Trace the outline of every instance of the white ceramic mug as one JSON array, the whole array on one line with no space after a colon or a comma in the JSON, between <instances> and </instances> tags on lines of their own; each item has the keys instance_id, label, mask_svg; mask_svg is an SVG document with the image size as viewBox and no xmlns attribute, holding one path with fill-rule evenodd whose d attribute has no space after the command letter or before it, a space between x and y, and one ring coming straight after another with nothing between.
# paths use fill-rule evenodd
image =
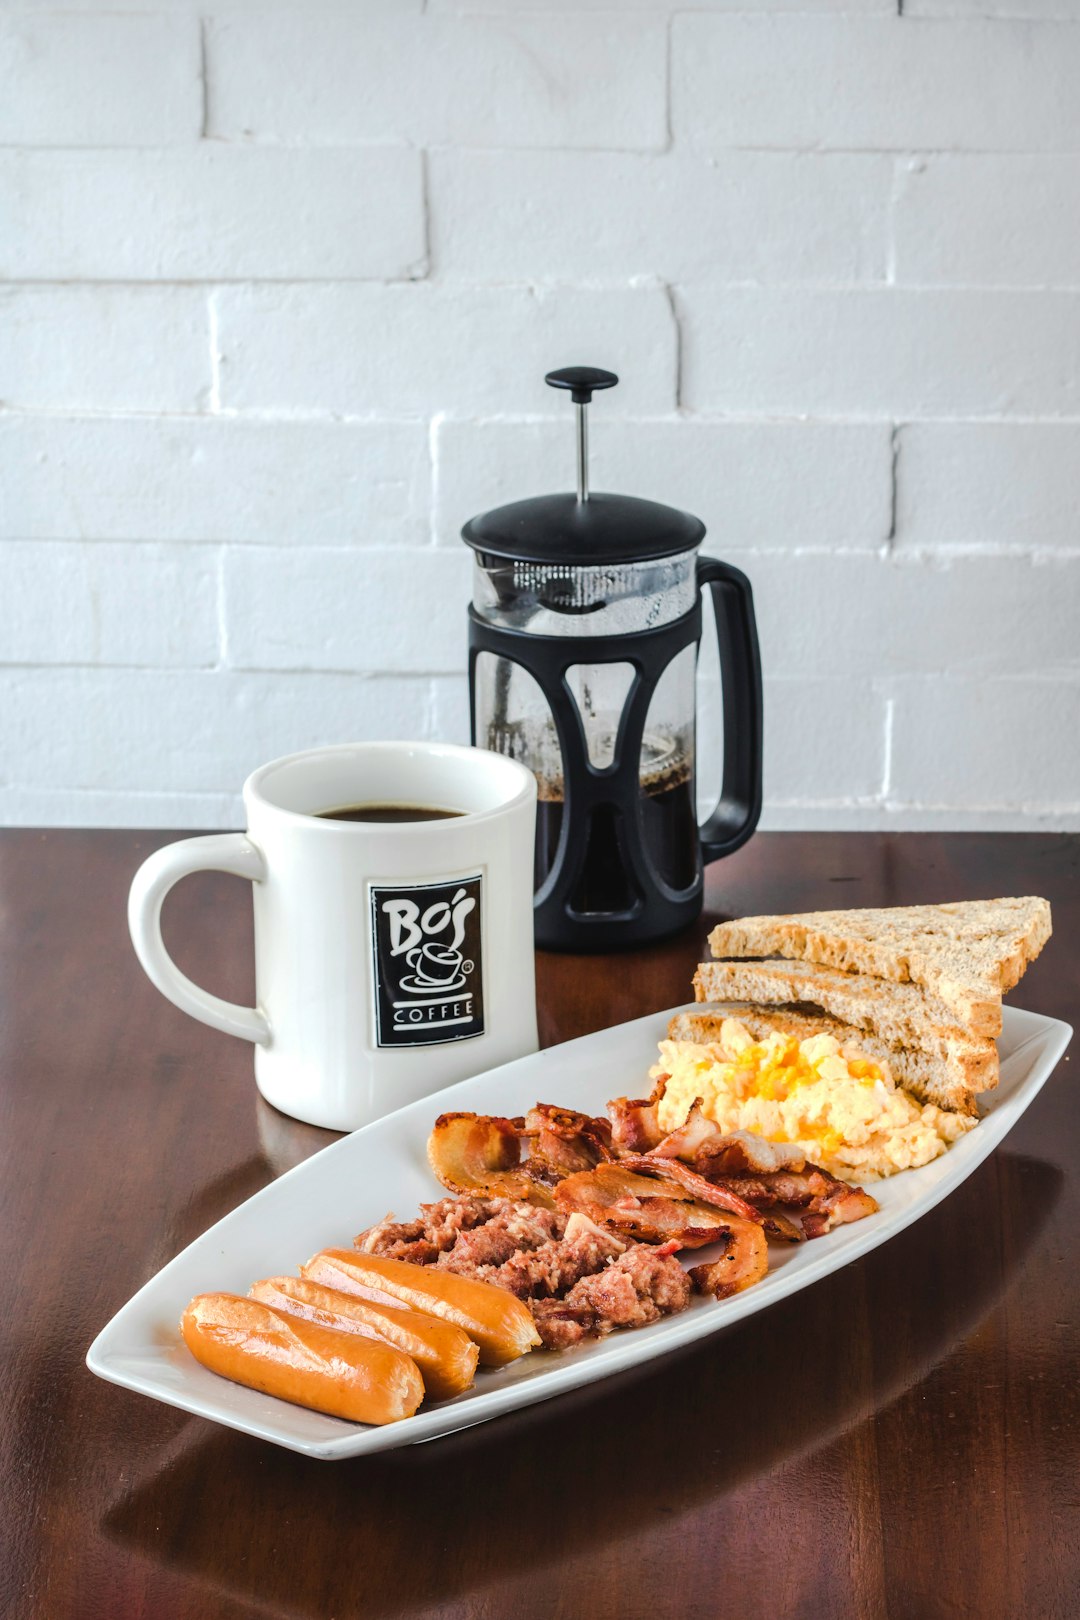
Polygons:
<instances>
[{"instance_id":1,"label":"white ceramic mug","mask_svg":"<svg viewBox=\"0 0 1080 1620\"><path fill-rule=\"evenodd\" d=\"M188 839L156 851L137 872L129 897L129 929L138 958L153 983L181 1009L211 1026L254 1042L256 1083L267 1101L296 1118L330 1128L350 1130L450 1083L537 1049L532 883L536 785L532 772L504 756L478 749L434 743L360 743L317 749L279 759L256 770L243 786L248 831ZM222 870L253 882L257 1006L250 1009L221 1000L193 983L174 964L161 941L160 912L166 894L181 877L201 870ZM360 805L413 805L460 812L438 820L385 822L321 819L320 812Z\"/></svg>"}]
</instances>

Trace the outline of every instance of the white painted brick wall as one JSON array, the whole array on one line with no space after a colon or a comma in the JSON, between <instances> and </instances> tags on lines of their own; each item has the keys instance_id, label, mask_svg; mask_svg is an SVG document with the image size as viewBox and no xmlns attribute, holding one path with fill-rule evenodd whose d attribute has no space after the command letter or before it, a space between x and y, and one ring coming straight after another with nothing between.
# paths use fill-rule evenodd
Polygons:
<instances>
[{"instance_id":1,"label":"white painted brick wall","mask_svg":"<svg viewBox=\"0 0 1080 1620\"><path fill-rule=\"evenodd\" d=\"M904 0L902 11L905 16L1007 18L1076 21L1075 0Z\"/></svg>"},{"instance_id":2,"label":"white painted brick wall","mask_svg":"<svg viewBox=\"0 0 1080 1620\"><path fill-rule=\"evenodd\" d=\"M431 735L430 683L426 678L303 673L284 680L278 672L140 670L112 667L91 670L70 668L0 670L0 753L5 761L18 761L33 791L109 793L155 791L169 794L235 794L236 781L276 754L360 736L382 739Z\"/></svg>"},{"instance_id":3,"label":"white painted brick wall","mask_svg":"<svg viewBox=\"0 0 1080 1620\"><path fill-rule=\"evenodd\" d=\"M202 668L214 668L220 656L219 608L220 560L217 549L106 542L94 545L65 542L48 545L27 541L8 541L0 546L0 601L5 602L4 661L17 664Z\"/></svg>"},{"instance_id":4,"label":"white painted brick wall","mask_svg":"<svg viewBox=\"0 0 1080 1620\"><path fill-rule=\"evenodd\" d=\"M929 806L987 810L1002 803L1001 777L1006 770L1020 808L1034 814L1071 809L1075 802L1077 755L1075 739L1080 735L1080 683L1044 679L976 680L917 678L896 683L891 792L902 803L916 795Z\"/></svg>"},{"instance_id":5,"label":"white painted brick wall","mask_svg":"<svg viewBox=\"0 0 1080 1620\"><path fill-rule=\"evenodd\" d=\"M193 15L118 16L103 4L98 15L33 14L0 19L0 143L7 146L92 147L189 144L198 138L204 117L198 18Z\"/></svg>"},{"instance_id":6,"label":"white painted brick wall","mask_svg":"<svg viewBox=\"0 0 1080 1620\"><path fill-rule=\"evenodd\" d=\"M738 148L884 150L1069 151L1080 145L1080 33L1070 24L971 19L927 21L903 17L711 16L685 15L674 20L672 68L672 131L694 148L714 151Z\"/></svg>"},{"instance_id":7,"label":"white painted brick wall","mask_svg":"<svg viewBox=\"0 0 1080 1620\"><path fill-rule=\"evenodd\" d=\"M968 417L1080 415L1080 293L1071 291L1005 292L970 289L851 288L843 290L730 288L718 297L715 288L695 283L679 289L678 304L685 336L682 401L693 412L898 417Z\"/></svg>"},{"instance_id":8,"label":"white painted brick wall","mask_svg":"<svg viewBox=\"0 0 1080 1620\"><path fill-rule=\"evenodd\" d=\"M205 414L199 416L26 414L0 412L0 538L164 540L242 544L424 546L429 535L430 484L429 436L426 423L381 420L358 422L275 420Z\"/></svg>"},{"instance_id":9,"label":"white painted brick wall","mask_svg":"<svg viewBox=\"0 0 1080 1620\"><path fill-rule=\"evenodd\" d=\"M286 11L238 15L211 21L206 34L208 69L208 133L218 138L330 145L400 140L425 145L658 149L666 145L666 29L662 16L621 17L617 8L592 16L561 15L555 24L545 15L450 17L409 15L415 4L327 11L298 4Z\"/></svg>"},{"instance_id":10,"label":"white painted brick wall","mask_svg":"<svg viewBox=\"0 0 1080 1620\"><path fill-rule=\"evenodd\" d=\"M0 287L0 407L17 409L170 412L200 411L210 403L212 372L209 317L205 294L195 287L141 287L67 284Z\"/></svg>"},{"instance_id":11,"label":"white painted brick wall","mask_svg":"<svg viewBox=\"0 0 1080 1620\"><path fill-rule=\"evenodd\" d=\"M896 549L961 547L976 553L989 547L1027 552L1080 552L1080 422L907 423L898 433Z\"/></svg>"},{"instance_id":12,"label":"white painted brick wall","mask_svg":"<svg viewBox=\"0 0 1080 1620\"><path fill-rule=\"evenodd\" d=\"M351 285L222 289L214 295L221 375L221 405L228 411L420 414L439 399L462 411L498 413L528 406L548 408L543 378L552 354L581 352L589 346L598 366L622 365L628 374L621 404L629 410L670 409L676 404L678 333L669 298L662 287L587 289L501 287L464 290L424 284L387 286Z\"/></svg>"},{"instance_id":13,"label":"white painted brick wall","mask_svg":"<svg viewBox=\"0 0 1080 1620\"><path fill-rule=\"evenodd\" d=\"M380 673L449 673L461 668L464 614L446 610L467 601L470 585L469 563L462 547L427 555L407 571L401 568L401 552L251 547L232 551L225 560L224 607L228 627L227 662L232 668Z\"/></svg>"},{"instance_id":14,"label":"white painted brick wall","mask_svg":"<svg viewBox=\"0 0 1080 1620\"><path fill-rule=\"evenodd\" d=\"M426 253L421 153L402 146L324 150L254 149L207 141L191 149L0 151L0 216L8 222L0 249L0 274L15 280L141 281L269 279L403 278L424 273ZM102 232L101 220L124 222L121 230Z\"/></svg>"},{"instance_id":15,"label":"white painted brick wall","mask_svg":"<svg viewBox=\"0 0 1080 1620\"><path fill-rule=\"evenodd\" d=\"M806 553L791 558L775 551L755 559L753 570L764 667L781 676L834 677L860 682L922 672L1024 676L1035 671L1080 674L1080 645L1075 610L1080 598L1080 555L1039 562L1027 557L946 557L925 554L887 558Z\"/></svg>"},{"instance_id":16,"label":"white painted brick wall","mask_svg":"<svg viewBox=\"0 0 1080 1620\"><path fill-rule=\"evenodd\" d=\"M745 567L755 587L766 679L766 826L1080 826L1080 9L1075 0L466 0L64 0L4 0L0 44L0 821L53 823L236 826L243 775L273 754L350 737L468 737L464 620L470 561L457 536L465 518L500 501L571 485L573 450L569 405L542 385L544 370L575 361L613 367L624 380L593 407L593 483L693 509L708 523L707 551ZM707 647L700 682L701 800L716 786L722 734L715 654Z\"/></svg>"},{"instance_id":17,"label":"white painted brick wall","mask_svg":"<svg viewBox=\"0 0 1080 1620\"><path fill-rule=\"evenodd\" d=\"M978 155L916 156L900 167L896 199L895 238L896 279L902 284L980 287L1080 286L1080 155Z\"/></svg>"},{"instance_id":18,"label":"white painted brick wall","mask_svg":"<svg viewBox=\"0 0 1080 1620\"><path fill-rule=\"evenodd\" d=\"M433 152L430 160L433 255L442 276L465 282L608 280L617 283L633 276L773 284L879 282L885 279L894 166L889 157L838 153L822 158L785 153L732 152L708 158L674 151L658 157L606 152L500 152L447 149ZM498 210L490 207L492 197L503 199Z\"/></svg>"}]
</instances>

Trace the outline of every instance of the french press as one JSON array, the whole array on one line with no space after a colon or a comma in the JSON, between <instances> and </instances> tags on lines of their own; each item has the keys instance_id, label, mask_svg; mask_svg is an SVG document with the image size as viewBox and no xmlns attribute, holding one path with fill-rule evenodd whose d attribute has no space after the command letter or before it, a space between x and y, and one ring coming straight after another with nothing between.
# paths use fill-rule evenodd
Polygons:
<instances>
[{"instance_id":1,"label":"french press","mask_svg":"<svg viewBox=\"0 0 1080 1620\"><path fill-rule=\"evenodd\" d=\"M470 519L461 533L474 552L474 594L469 616L472 740L475 745L508 755L532 768L539 787L535 859L535 935L542 947L582 951L640 944L675 932L700 914L704 865L736 850L751 836L761 812L762 700L760 663L751 589L745 575L723 562L696 555L706 529L699 519L671 507L628 496L589 491L586 412L593 393L618 383L613 373L581 366L549 372L546 383L569 391L576 410L577 494L551 494L506 505ZM709 587L718 630L723 696L724 764L721 800L700 830L695 810L695 673L702 622L700 591Z\"/></svg>"}]
</instances>

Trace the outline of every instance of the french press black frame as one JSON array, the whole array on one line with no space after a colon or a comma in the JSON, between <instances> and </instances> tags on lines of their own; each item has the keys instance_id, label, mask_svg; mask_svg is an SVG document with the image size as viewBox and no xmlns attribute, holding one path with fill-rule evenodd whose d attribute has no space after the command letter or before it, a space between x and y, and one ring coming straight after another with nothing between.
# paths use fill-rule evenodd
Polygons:
<instances>
[{"instance_id":1,"label":"french press black frame","mask_svg":"<svg viewBox=\"0 0 1080 1620\"><path fill-rule=\"evenodd\" d=\"M751 588L743 572L711 557L696 559L697 592L692 608L670 622L615 636L549 636L486 621L473 605L469 611L469 669L473 743L484 742L477 737L477 662L485 651L521 666L536 680L549 706L562 757L563 809L556 861L534 896L536 943L547 948L586 951L637 945L674 933L698 917L702 904L703 866L737 850L753 833L761 812L763 710L760 662ZM719 802L698 833L700 847L688 885L673 888L650 856L641 821L640 759L647 718L656 686L674 658L701 638L702 618L700 590L711 592L719 640L724 732L723 782ZM575 366L548 374L548 384L571 391L577 419L577 493L519 502L471 520L461 532L485 567L505 559L526 564L566 563L566 569L657 558L694 550L706 531L698 519L670 508L624 496L590 496L588 484L586 408L594 391L617 383L613 373ZM630 664L633 674L618 723L613 758L601 766L591 760L582 715L566 675L574 666ZM581 910L574 903L591 838L602 825L615 840L626 879L627 903L606 911Z\"/></svg>"}]
</instances>

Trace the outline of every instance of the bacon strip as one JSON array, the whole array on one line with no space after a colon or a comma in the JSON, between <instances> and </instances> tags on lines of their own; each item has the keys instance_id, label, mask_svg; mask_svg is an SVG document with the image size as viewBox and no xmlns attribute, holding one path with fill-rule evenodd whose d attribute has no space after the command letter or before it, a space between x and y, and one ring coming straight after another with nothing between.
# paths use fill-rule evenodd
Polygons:
<instances>
[{"instance_id":1,"label":"bacon strip","mask_svg":"<svg viewBox=\"0 0 1080 1620\"><path fill-rule=\"evenodd\" d=\"M556 1204L564 1213L579 1211L604 1228L631 1235L636 1240L655 1244L673 1241L684 1247L698 1247L713 1242L727 1223L728 1215L718 1207L716 1197L708 1202L697 1199L673 1178L664 1183L655 1175L635 1175L630 1164L620 1160L568 1178L555 1187ZM750 1210L749 1219L760 1221L761 1217L740 1201L740 1207Z\"/></svg>"},{"instance_id":2,"label":"bacon strip","mask_svg":"<svg viewBox=\"0 0 1080 1620\"><path fill-rule=\"evenodd\" d=\"M475 1193L532 1202L553 1208L552 1195L521 1166L521 1147L519 1129L515 1121L502 1117L460 1112L439 1115L429 1138L427 1147L429 1163L437 1179L452 1192Z\"/></svg>"},{"instance_id":3,"label":"bacon strip","mask_svg":"<svg viewBox=\"0 0 1080 1620\"><path fill-rule=\"evenodd\" d=\"M732 1220L720 1240L724 1250L716 1261L691 1268L690 1275L697 1292L711 1292L718 1300L749 1287L766 1274L768 1264L767 1245L762 1227L740 1220Z\"/></svg>"},{"instance_id":4,"label":"bacon strip","mask_svg":"<svg viewBox=\"0 0 1080 1620\"><path fill-rule=\"evenodd\" d=\"M861 1188L837 1183L837 1190L830 1193L823 1202L821 1209L803 1216L802 1223L808 1237L820 1236L837 1225L851 1223L876 1212L879 1207L876 1200Z\"/></svg>"},{"instance_id":5,"label":"bacon strip","mask_svg":"<svg viewBox=\"0 0 1080 1620\"><path fill-rule=\"evenodd\" d=\"M799 1144L769 1141L757 1134L745 1129L724 1134L717 1132L714 1138L701 1145L694 1156L695 1167L703 1173L727 1176L743 1173L770 1173L786 1169L801 1171L807 1163L805 1153Z\"/></svg>"},{"instance_id":6,"label":"bacon strip","mask_svg":"<svg viewBox=\"0 0 1080 1620\"><path fill-rule=\"evenodd\" d=\"M816 1166L807 1164L804 1171L767 1173L756 1176L738 1176L725 1178L725 1185L759 1210L774 1210L778 1205L803 1211L802 1228L805 1237L818 1237L836 1225L861 1219L877 1210L877 1202L861 1188L849 1186Z\"/></svg>"},{"instance_id":7,"label":"bacon strip","mask_svg":"<svg viewBox=\"0 0 1080 1620\"><path fill-rule=\"evenodd\" d=\"M526 1116L522 1133L528 1142L528 1155L525 1166L529 1175L550 1185L570 1174L591 1168L598 1163L612 1158L611 1127L607 1121L539 1102Z\"/></svg>"},{"instance_id":8,"label":"bacon strip","mask_svg":"<svg viewBox=\"0 0 1080 1620\"><path fill-rule=\"evenodd\" d=\"M612 1145L616 1154L646 1152L656 1147L665 1136L658 1122L658 1107L666 1089L669 1076L661 1075L648 1099L632 1099L620 1097L607 1102L607 1113L611 1123Z\"/></svg>"},{"instance_id":9,"label":"bacon strip","mask_svg":"<svg viewBox=\"0 0 1080 1620\"><path fill-rule=\"evenodd\" d=\"M746 1199L729 1190L724 1183L714 1182L699 1174L682 1160L666 1158L654 1153L624 1156L618 1163L630 1170L636 1170L663 1180L676 1182L691 1196L705 1203L714 1205L752 1222L760 1222L760 1214Z\"/></svg>"},{"instance_id":10,"label":"bacon strip","mask_svg":"<svg viewBox=\"0 0 1080 1620\"><path fill-rule=\"evenodd\" d=\"M703 1112L701 1099L695 1099L683 1124L663 1138L650 1151L659 1157L678 1158L693 1162L698 1154L709 1151L712 1147L720 1148L727 1139L717 1125L706 1118Z\"/></svg>"},{"instance_id":11,"label":"bacon strip","mask_svg":"<svg viewBox=\"0 0 1080 1620\"><path fill-rule=\"evenodd\" d=\"M658 1106L643 1099L630 1099L623 1097L608 1102L608 1111L612 1129L612 1141L617 1152L646 1152L657 1146L663 1137L658 1121Z\"/></svg>"}]
</instances>

